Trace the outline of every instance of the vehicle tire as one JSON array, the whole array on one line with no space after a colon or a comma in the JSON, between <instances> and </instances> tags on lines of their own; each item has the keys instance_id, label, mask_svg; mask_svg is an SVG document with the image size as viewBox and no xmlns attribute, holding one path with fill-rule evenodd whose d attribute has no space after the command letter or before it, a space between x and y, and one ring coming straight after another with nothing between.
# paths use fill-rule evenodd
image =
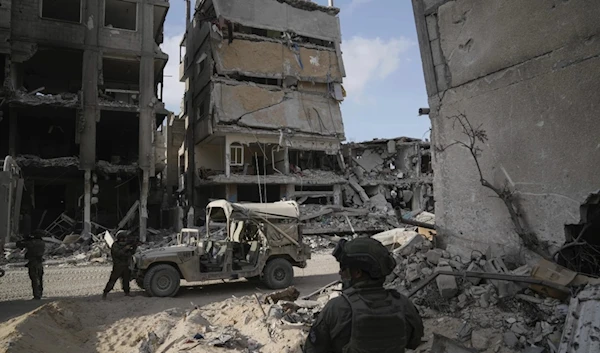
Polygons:
<instances>
[{"instance_id":1,"label":"vehicle tire","mask_svg":"<svg viewBox=\"0 0 600 353\"><path fill-rule=\"evenodd\" d=\"M149 269L144 276L143 287L149 296L162 297L171 297L176 295L180 287L180 275L177 269L171 265L165 264L160 264Z\"/></svg>"},{"instance_id":2,"label":"vehicle tire","mask_svg":"<svg viewBox=\"0 0 600 353\"><path fill-rule=\"evenodd\" d=\"M137 277L135 280L135 281L137 285L140 289L144 289L144 278L142 275L141 277Z\"/></svg>"},{"instance_id":3,"label":"vehicle tire","mask_svg":"<svg viewBox=\"0 0 600 353\"><path fill-rule=\"evenodd\" d=\"M263 271L263 279L265 284L271 289L281 289L286 288L290 286L293 280L294 275L293 268L290 262L285 259L281 258L277 258L268 262L265 267Z\"/></svg>"}]
</instances>

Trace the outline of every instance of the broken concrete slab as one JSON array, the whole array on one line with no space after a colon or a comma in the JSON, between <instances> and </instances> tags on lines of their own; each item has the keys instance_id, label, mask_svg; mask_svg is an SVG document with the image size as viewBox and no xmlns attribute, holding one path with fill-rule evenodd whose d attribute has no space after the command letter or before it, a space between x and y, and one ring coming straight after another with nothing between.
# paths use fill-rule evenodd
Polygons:
<instances>
[{"instance_id":1,"label":"broken concrete slab","mask_svg":"<svg viewBox=\"0 0 600 353\"><path fill-rule=\"evenodd\" d=\"M247 26L285 32L292 32L304 36L335 42L339 42L341 37L339 22L336 16L340 9L321 6L304 1L295 1L287 0L283 1L257 0L250 2L243 0L213 0L213 5L217 16L221 16L226 19ZM306 21L307 16L312 21ZM298 6L301 2L302 7Z\"/></svg>"},{"instance_id":2,"label":"broken concrete slab","mask_svg":"<svg viewBox=\"0 0 600 353\"><path fill-rule=\"evenodd\" d=\"M505 345L510 348L514 348L519 344L519 340L515 334L513 332L509 331L505 333L503 337Z\"/></svg>"},{"instance_id":3,"label":"broken concrete slab","mask_svg":"<svg viewBox=\"0 0 600 353\"><path fill-rule=\"evenodd\" d=\"M434 332L433 335L433 340L431 348L430 353L475 353L478 352L474 349L465 347L464 345L457 341Z\"/></svg>"},{"instance_id":4,"label":"broken concrete slab","mask_svg":"<svg viewBox=\"0 0 600 353\"><path fill-rule=\"evenodd\" d=\"M585 353L600 352L600 328L597 326L600 321L600 285L588 285L584 290L570 300L569 305L569 312L564 327L558 353Z\"/></svg>"},{"instance_id":5,"label":"broken concrete slab","mask_svg":"<svg viewBox=\"0 0 600 353\"><path fill-rule=\"evenodd\" d=\"M443 250L439 249L435 248L437 249L432 249L427 252L426 255L427 261L431 263L432 264L437 266L439 262L442 258L442 254Z\"/></svg>"},{"instance_id":6,"label":"broken concrete slab","mask_svg":"<svg viewBox=\"0 0 600 353\"><path fill-rule=\"evenodd\" d=\"M403 228L398 228L390 230L384 232L373 235L372 238L380 242L391 250L394 250L395 253L401 253L405 251L413 252L415 246L423 241L422 237L418 233L414 231Z\"/></svg>"},{"instance_id":7,"label":"broken concrete slab","mask_svg":"<svg viewBox=\"0 0 600 353\"><path fill-rule=\"evenodd\" d=\"M360 157L353 158L354 162L363 168L366 172L370 172L376 170L382 166L385 162L381 155L372 150L366 149Z\"/></svg>"},{"instance_id":8,"label":"broken concrete slab","mask_svg":"<svg viewBox=\"0 0 600 353\"><path fill-rule=\"evenodd\" d=\"M351 188L357 192L359 196L361 201L366 203L370 201L370 199L363 188L359 185L357 181L353 180L352 181L352 177L349 181L349 186L350 184Z\"/></svg>"}]
</instances>

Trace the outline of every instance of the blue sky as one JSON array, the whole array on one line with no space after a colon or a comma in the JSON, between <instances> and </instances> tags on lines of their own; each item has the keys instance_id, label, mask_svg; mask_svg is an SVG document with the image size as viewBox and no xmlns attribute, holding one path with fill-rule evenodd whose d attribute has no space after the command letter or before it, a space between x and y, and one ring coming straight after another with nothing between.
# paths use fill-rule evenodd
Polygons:
<instances>
[{"instance_id":1,"label":"blue sky","mask_svg":"<svg viewBox=\"0 0 600 353\"><path fill-rule=\"evenodd\" d=\"M402 136L421 138L428 138L430 123L427 116L417 117L418 108L428 106L411 2L404 0L335 0L335 6L341 8L340 17L342 29L342 52L347 76L344 80L344 86L348 95L341 105L347 140L356 142L378 138L388 138ZM165 41L161 47L170 57L165 74L165 103L169 109L178 113L184 85L178 82L179 43L185 28L185 0L170 0L171 6L165 23ZM312 0L325 6L328 0Z\"/></svg>"}]
</instances>

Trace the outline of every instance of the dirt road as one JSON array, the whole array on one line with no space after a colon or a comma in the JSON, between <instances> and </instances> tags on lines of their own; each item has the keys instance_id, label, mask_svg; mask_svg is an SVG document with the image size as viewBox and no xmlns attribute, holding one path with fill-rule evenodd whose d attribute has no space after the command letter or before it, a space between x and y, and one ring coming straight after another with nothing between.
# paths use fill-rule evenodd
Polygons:
<instances>
[{"instance_id":1,"label":"dirt road","mask_svg":"<svg viewBox=\"0 0 600 353\"><path fill-rule=\"evenodd\" d=\"M0 322L25 313L36 308L42 304L61 298L86 297L92 300L99 300L102 292L110 273L110 266L88 266L84 267L50 267L45 269L44 282L44 299L40 301L31 301L31 285L26 269L12 269L7 271L5 276L0 279ZM181 305L190 305L190 301L197 305L204 305L229 298L233 295L238 296L247 295L258 292L270 292L264 286L242 280L234 281L215 281L208 283L182 283L182 288L176 298L149 298L132 282L132 291L138 296L134 298L122 298L121 286L118 282L114 291L109 294L109 300L132 300L132 305L145 307L150 306L152 311L163 310ZM305 269L295 269L295 277L294 284L302 294L307 294L337 279L338 264L333 257L327 254L315 254Z\"/></svg>"}]
</instances>

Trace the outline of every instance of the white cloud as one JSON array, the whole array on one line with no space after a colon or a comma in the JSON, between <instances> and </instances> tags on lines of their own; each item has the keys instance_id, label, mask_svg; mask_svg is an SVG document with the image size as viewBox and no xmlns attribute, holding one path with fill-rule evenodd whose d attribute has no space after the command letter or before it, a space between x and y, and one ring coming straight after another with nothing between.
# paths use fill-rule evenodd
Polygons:
<instances>
[{"instance_id":1,"label":"white cloud","mask_svg":"<svg viewBox=\"0 0 600 353\"><path fill-rule=\"evenodd\" d=\"M169 60L165 68L164 75L164 80L163 101L165 104L167 109L172 111L177 114L180 112L180 106L185 90L185 84L180 82L179 81L179 46L183 36L183 33L169 37L165 37L163 43L161 46L161 50L169 55Z\"/></svg>"},{"instance_id":2,"label":"white cloud","mask_svg":"<svg viewBox=\"0 0 600 353\"><path fill-rule=\"evenodd\" d=\"M348 13L352 13L356 8L362 5L372 2L374 0L352 0L350 4L348 6L346 10Z\"/></svg>"},{"instance_id":3,"label":"white cloud","mask_svg":"<svg viewBox=\"0 0 600 353\"><path fill-rule=\"evenodd\" d=\"M408 50L414 43L404 37L394 38L387 40L383 40L378 37L373 39L355 36L342 44L343 59L346 71L346 77L344 80L344 86L350 98L360 100L365 98L364 93L365 89L375 84L377 80L383 80L396 71L400 65L400 55ZM357 1L369 1L367 0L354 0Z\"/></svg>"}]
</instances>

